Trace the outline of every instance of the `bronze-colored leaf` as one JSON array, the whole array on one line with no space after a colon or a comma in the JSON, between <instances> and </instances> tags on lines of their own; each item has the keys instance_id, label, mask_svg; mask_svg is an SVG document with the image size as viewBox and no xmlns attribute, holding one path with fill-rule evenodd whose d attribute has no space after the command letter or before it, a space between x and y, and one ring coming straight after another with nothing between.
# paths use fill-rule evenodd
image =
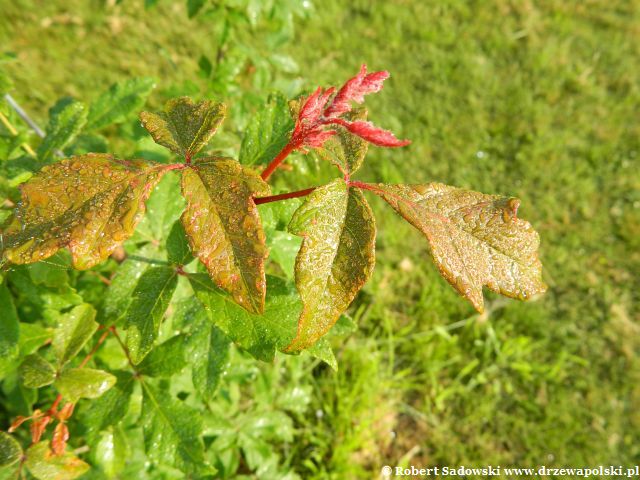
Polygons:
<instances>
[{"instance_id":1,"label":"bronze-colored leaf","mask_svg":"<svg viewBox=\"0 0 640 480\"><path fill-rule=\"evenodd\" d=\"M422 185L376 185L371 187L401 215L424 234L430 243L433 257L441 274L457 291L471 302L478 311L483 312L483 285L500 294L515 298L525 299L545 291L546 287L541 278L541 264L538 257L539 236L528 222L517 218L517 210L520 203L517 199L479 193L436 183Z\"/></svg>"},{"instance_id":2,"label":"bronze-colored leaf","mask_svg":"<svg viewBox=\"0 0 640 480\"><path fill-rule=\"evenodd\" d=\"M330 138L324 142L323 146L317 149L318 154L321 158L330 162L337 166L343 173L352 174L360 168L363 162L367 152L369 144L366 140L349 132L347 129L341 126L336 126L338 134ZM363 108L351 111L343 116L347 121L365 121L367 117L367 110Z\"/></svg>"},{"instance_id":3,"label":"bronze-colored leaf","mask_svg":"<svg viewBox=\"0 0 640 480\"><path fill-rule=\"evenodd\" d=\"M182 220L192 251L206 267L213 281L221 288L229 292L237 303L252 313L263 313L265 298L265 279L264 262L267 256L266 239L253 197L269 195L269 186L253 171L228 158L204 158L183 171L182 189L187 205Z\"/></svg>"},{"instance_id":4,"label":"bronze-colored leaf","mask_svg":"<svg viewBox=\"0 0 640 480\"><path fill-rule=\"evenodd\" d=\"M375 220L368 204L360 191L356 189L349 189L343 179L339 179L315 190L295 213L289 226L290 232L303 237L303 242L296 259L295 278L297 287L303 302L303 309L299 318L297 335L286 351L297 351L310 346L329 330L353 300L358 292L370 277L375 263Z\"/></svg>"},{"instance_id":5,"label":"bronze-colored leaf","mask_svg":"<svg viewBox=\"0 0 640 480\"><path fill-rule=\"evenodd\" d=\"M72 254L74 266L79 269L87 269L106 259L122 242L132 235L134 229L144 214L146 200L151 190L166 170L166 166L151 164L141 160L121 161L105 154L88 154L83 156L73 157L45 167L21 187L22 198L13 220L1 234L2 256L13 263L19 264L32 263L50 257L60 248L68 247Z\"/></svg>"},{"instance_id":6,"label":"bronze-colored leaf","mask_svg":"<svg viewBox=\"0 0 640 480\"><path fill-rule=\"evenodd\" d=\"M226 105L207 100L195 103L188 97L180 97L168 101L165 105L164 110L158 113L141 112L140 117L143 127L149 131L156 143L164 146L176 153L185 157L190 158L199 152L214 134L224 119L226 110Z\"/></svg>"}]
</instances>

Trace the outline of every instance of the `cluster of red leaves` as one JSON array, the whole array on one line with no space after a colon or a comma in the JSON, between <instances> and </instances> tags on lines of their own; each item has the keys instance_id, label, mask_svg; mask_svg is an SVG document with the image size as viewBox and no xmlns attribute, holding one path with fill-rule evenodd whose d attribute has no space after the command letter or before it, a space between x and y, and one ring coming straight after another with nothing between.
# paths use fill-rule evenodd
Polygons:
<instances>
[{"instance_id":1,"label":"cluster of red leaves","mask_svg":"<svg viewBox=\"0 0 640 480\"><path fill-rule=\"evenodd\" d=\"M20 425L29 420L31 421L30 430L33 444L39 442L49 423L55 418L59 421L54 430L51 444L52 450L56 456L64 453L69 436L69 431L66 422L71 416L75 405L72 403L66 403L60 410L56 409L61 397L58 397L54 403L48 411L44 412L38 409L34 410L33 415L26 417L22 416L18 416L7 431L10 433L14 432Z\"/></svg>"},{"instance_id":2,"label":"cluster of red leaves","mask_svg":"<svg viewBox=\"0 0 640 480\"><path fill-rule=\"evenodd\" d=\"M387 71L368 73L364 63L359 73L354 77L348 80L337 92L335 87L331 87L324 90L320 87L305 100L299 112L290 143L293 150L306 146L312 148L318 148L338 131L326 127L332 125L340 125L353 134L360 137L369 142L382 147L401 147L409 144L410 140L399 140L389 131L380 128L367 121L351 121L343 117L352 111L352 102L363 103L365 95L381 91L384 81L390 76Z\"/></svg>"}]
</instances>

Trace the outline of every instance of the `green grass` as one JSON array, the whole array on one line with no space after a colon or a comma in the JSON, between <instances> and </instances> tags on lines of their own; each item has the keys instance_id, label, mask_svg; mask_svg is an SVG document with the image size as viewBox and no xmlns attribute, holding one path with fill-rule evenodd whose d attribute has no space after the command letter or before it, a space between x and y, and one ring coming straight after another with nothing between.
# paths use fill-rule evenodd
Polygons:
<instances>
[{"instance_id":1,"label":"green grass","mask_svg":"<svg viewBox=\"0 0 640 480\"><path fill-rule=\"evenodd\" d=\"M621 0L606 2L411 1L371 2L316 1L315 12L297 25L297 40L286 50L298 63L306 86L335 84L354 74L361 63L393 72L382 93L367 99L373 121L414 142L403 150L372 149L361 179L394 182L442 182L485 192L513 195L522 199L520 214L538 229L549 292L538 301L522 304L489 294L488 313L479 317L436 273L422 237L377 200L372 199L378 222L377 267L372 281L358 301L360 329L340 349L338 374L317 366L308 382L314 387L310 413L300 417L290 464L305 478L374 478L382 465L448 465L497 464L577 466L612 464L632 465L640 462L640 293L640 123L637 118L640 101L640 2ZM18 87L15 94L39 120L58 97L71 94L86 100L115 80L145 73L158 77L161 91L191 81L204 88L196 73L198 56L213 51L212 19L188 21L182 3L163 2L147 12L135 1L116 8L96 2L51 2L34 9L35 1L0 2L5 20L0 28L0 48L18 53L18 62L8 65Z\"/></svg>"}]
</instances>

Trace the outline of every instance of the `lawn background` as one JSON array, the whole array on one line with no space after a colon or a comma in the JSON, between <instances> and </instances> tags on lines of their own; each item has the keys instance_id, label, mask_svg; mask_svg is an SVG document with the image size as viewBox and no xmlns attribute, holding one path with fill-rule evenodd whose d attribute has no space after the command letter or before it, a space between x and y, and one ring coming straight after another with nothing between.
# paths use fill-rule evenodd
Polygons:
<instances>
[{"instance_id":1,"label":"lawn background","mask_svg":"<svg viewBox=\"0 0 640 480\"><path fill-rule=\"evenodd\" d=\"M422 237L379 201L372 199L379 229L376 271L354 310L360 329L338 348L339 373L318 366L296 381L312 392L306 413L296 418L295 441L281 447L290 469L305 478L374 478L382 465L553 465L557 466L634 465L640 462L640 119L640 3L636 1L442 1L344 2L320 1L295 20L295 39L281 50L298 64L276 74L279 84L308 91L318 85L334 85L353 75L362 63L392 72L383 92L366 100L374 122L414 142L402 150L371 149L361 180L414 183L436 181L489 193L512 195L523 200L519 213L539 230L548 293L536 302L520 303L489 294L487 314L479 316L437 275ZM65 94L88 102L113 82L138 75L155 76L158 86L148 105L158 107L169 94L207 90L198 62L201 56L217 54L217 19L204 15L188 20L183 2L160 1L146 10L142 2L0 0L0 53L14 52L18 60L5 65L17 85L13 96L43 125L48 107ZM239 91L251 91L250 70L238 73ZM269 372L305 359L283 359L259 369ZM253 34L257 49L262 44L259 30ZM124 155L131 146L115 144ZM267 90L250 92L266 97Z\"/></svg>"}]
</instances>

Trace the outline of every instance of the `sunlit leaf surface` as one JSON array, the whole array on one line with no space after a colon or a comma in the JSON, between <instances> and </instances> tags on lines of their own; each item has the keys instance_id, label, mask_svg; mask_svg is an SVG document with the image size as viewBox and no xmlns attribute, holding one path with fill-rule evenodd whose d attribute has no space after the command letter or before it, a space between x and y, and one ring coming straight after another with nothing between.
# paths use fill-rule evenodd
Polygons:
<instances>
[{"instance_id":1,"label":"sunlit leaf surface","mask_svg":"<svg viewBox=\"0 0 640 480\"><path fill-rule=\"evenodd\" d=\"M149 132L157 143L168 148L177 154L190 158L199 152L202 148L215 133L225 116L226 108L224 104L206 100L195 104L189 97L180 97L167 102L163 111L158 113L143 112L139 115L143 125Z\"/></svg>"},{"instance_id":2,"label":"sunlit leaf surface","mask_svg":"<svg viewBox=\"0 0 640 480\"><path fill-rule=\"evenodd\" d=\"M541 264L538 258L539 236L529 223L516 217L520 202L516 199L479 193L436 183L423 185L375 185L375 190L401 215L424 234L430 243L433 257L439 270L446 280L478 310L482 311L484 306L482 291L483 284L498 293L523 300L545 291L546 287L541 278Z\"/></svg>"},{"instance_id":3,"label":"sunlit leaf surface","mask_svg":"<svg viewBox=\"0 0 640 480\"><path fill-rule=\"evenodd\" d=\"M372 273L375 261L375 221L369 206L359 190L349 188L341 178L327 185L316 189L296 212L290 223L289 231L304 238L297 257L295 274L296 282L304 307L299 319L297 336L288 347L287 351L296 351L310 346L329 330L353 300Z\"/></svg>"},{"instance_id":4,"label":"sunlit leaf surface","mask_svg":"<svg viewBox=\"0 0 640 480\"><path fill-rule=\"evenodd\" d=\"M237 303L253 313L263 312L265 295L265 282L264 263L267 256L266 240L256 205L253 200L253 196L264 196L269 194L269 186L255 173L234 160L225 158L206 158L183 171L183 194L187 201L187 208L181 218L193 253L206 267L213 281L221 288L229 292Z\"/></svg>"},{"instance_id":5,"label":"sunlit leaf surface","mask_svg":"<svg viewBox=\"0 0 640 480\"><path fill-rule=\"evenodd\" d=\"M107 154L88 154L62 161L44 168L22 187L22 199L17 209L15 218L2 234L2 252L5 259L17 264L30 263L48 258L62 247L68 247L72 254L74 266L79 269L87 269L107 258L122 242L132 235L134 229L144 214L146 197L166 170L166 166L150 164L144 161L120 161Z\"/></svg>"}]
</instances>

